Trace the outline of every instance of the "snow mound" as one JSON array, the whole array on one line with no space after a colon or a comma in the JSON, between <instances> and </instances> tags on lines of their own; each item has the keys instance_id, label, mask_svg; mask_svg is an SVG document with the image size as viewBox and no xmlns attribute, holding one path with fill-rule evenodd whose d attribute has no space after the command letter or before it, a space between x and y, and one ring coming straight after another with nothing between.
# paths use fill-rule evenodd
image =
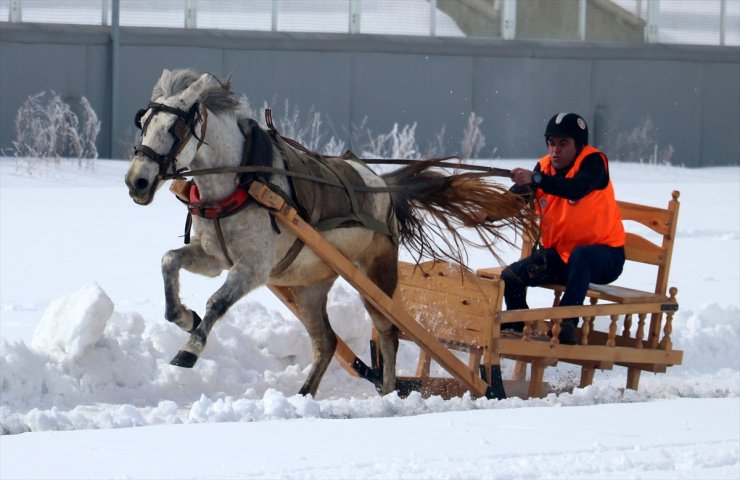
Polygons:
<instances>
[{"instance_id":1,"label":"snow mound","mask_svg":"<svg viewBox=\"0 0 740 480\"><path fill-rule=\"evenodd\" d=\"M114 311L114 304L105 292L96 284L92 283L71 294L50 303L43 315L35 331L31 345L38 350L45 351L58 357L79 358L102 338L107 323Z\"/></svg>"},{"instance_id":2,"label":"snow mound","mask_svg":"<svg viewBox=\"0 0 740 480\"><path fill-rule=\"evenodd\" d=\"M696 311L681 311L674 320L674 347L684 351L684 363L660 375L643 374L639 392L624 390L626 369L598 372L593 386L577 390L579 371L575 366L564 366L546 371L546 380L564 393L531 400L512 398L502 401L465 397L446 401L438 397L422 398L416 393L402 399L395 394L379 397L369 382L351 377L333 361L322 382L318 399L296 395L311 365L310 339L299 321L251 301L238 302L213 329L206 350L193 370L169 366L169 360L188 338L186 334L160 317L145 319L140 313L116 311L111 300L99 286L92 284L51 303L34 335L31 348L22 342L0 342L0 381L3 393L0 403L0 432L113 428L146 425L308 418L351 418L401 416L462 410L551 406L576 406L632 402L679 397L702 398L740 396L740 329L737 324L738 307L710 304ZM335 329L361 357L367 359L370 321L357 294L340 283L331 291L328 308ZM416 359L405 346L399 352L398 372L413 371ZM509 377L514 364L504 363L503 374Z\"/></svg>"}]
</instances>

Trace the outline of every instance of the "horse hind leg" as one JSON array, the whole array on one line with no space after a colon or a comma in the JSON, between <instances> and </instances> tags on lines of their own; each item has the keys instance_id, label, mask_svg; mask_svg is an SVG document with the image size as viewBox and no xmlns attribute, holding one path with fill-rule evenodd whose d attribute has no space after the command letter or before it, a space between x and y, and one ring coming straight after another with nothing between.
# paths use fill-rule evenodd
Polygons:
<instances>
[{"instance_id":1,"label":"horse hind leg","mask_svg":"<svg viewBox=\"0 0 740 480\"><path fill-rule=\"evenodd\" d=\"M397 287L398 279L397 248L387 236L376 233L372 243L371 251L367 252L361 260L360 265L369 279L374 283L388 296L392 297ZM370 303L366 299L362 300L373 322L375 328L379 335L380 351L383 359L382 366L383 379L381 389L383 395L390 393L396 389L396 357L398 346L398 328Z\"/></svg>"},{"instance_id":2,"label":"horse hind leg","mask_svg":"<svg viewBox=\"0 0 740 480\"><path fill-rule=\"evenodd\" d=\"M309 287L294 287L293 291L296 297L296 306L300 319L310 336L312 345L313 359L312 365L308 375L299 392L302 396L309 394L315 397L321 380L333 356L337 343L337 338L329 322L326 307L328 293L334 281L333 278L331 281Z\"/></svg>"}]
</instances>

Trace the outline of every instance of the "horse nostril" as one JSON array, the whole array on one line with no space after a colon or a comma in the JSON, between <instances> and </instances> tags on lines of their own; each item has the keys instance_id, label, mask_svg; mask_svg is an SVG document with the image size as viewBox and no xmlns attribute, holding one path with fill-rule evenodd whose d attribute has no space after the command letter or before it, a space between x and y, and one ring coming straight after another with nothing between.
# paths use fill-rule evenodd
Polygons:
<instances>
[{"instance_id":1,"label":"horse nostril","mask_svg":"<svg viewBox=\"0 0 740 480\"><path fill-rule=\"evenodd\" d=\"M134 187L139 191L145 190L149 185L149 181L143 178L140 178L135 181Z\"/></svg>"}]
</instances>

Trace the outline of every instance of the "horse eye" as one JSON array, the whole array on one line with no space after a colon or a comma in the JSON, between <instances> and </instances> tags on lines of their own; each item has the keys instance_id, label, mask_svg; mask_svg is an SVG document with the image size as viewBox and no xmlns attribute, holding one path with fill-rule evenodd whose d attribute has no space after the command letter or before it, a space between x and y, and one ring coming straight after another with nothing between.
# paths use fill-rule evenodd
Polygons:
<instances>
[{"instance_id":1,"label":"horse eye","mask_svg":"<svg viewBox=\"0 0 740 480\"><path fill-rule=\"evenodd\" d=\"M178 138L186 133L188 129L187 123L181 119L179 117L174 123L171 128L171 133L175 134Z\"/></svg>"}]
</instances>

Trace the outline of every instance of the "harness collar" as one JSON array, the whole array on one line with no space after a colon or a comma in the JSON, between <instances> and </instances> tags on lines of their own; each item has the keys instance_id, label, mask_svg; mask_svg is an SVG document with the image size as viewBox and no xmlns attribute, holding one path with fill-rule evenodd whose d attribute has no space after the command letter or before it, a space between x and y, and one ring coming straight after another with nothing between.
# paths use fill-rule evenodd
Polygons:
<instances>
[{"instance_id":1,"label":"harness collar","mask_svg":"<svg viewBox=\"0 0 740 480\"><path fill-rule=\"evenodd\" d=\"M182 202L186 205L190 215L211 219L216 219L228 217L236 213L246 206L250 198L248 191L250 184L243 185L239 185L229 197L216 202L203 203L201 198L199 190L194 181L188 181L176 179L172 181L170 188L171 192Z\"/></svg>"}]
</instances>

